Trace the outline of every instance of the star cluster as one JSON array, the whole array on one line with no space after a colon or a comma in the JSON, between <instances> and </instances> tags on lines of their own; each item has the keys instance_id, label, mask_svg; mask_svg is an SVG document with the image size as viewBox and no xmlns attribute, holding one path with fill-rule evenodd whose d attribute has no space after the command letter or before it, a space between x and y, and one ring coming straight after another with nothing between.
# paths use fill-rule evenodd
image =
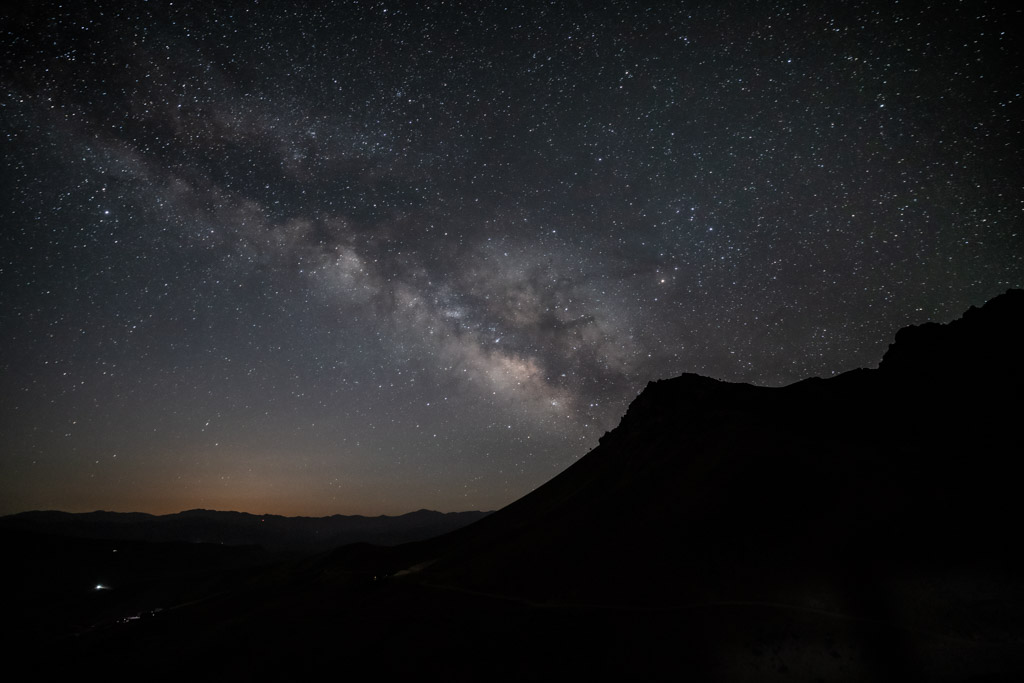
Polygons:
<instances>
[{"instance_id":1,"label":"star cluster","mask_svg":"<svg viewBox=\"0 0 1024 683\"><path fill-rule=\"evenodd\" d=\"M1024 281L1021 174L1021 60L1017 5L998 2L699 2L695 3L562 3L336 2L318 10L290 2L33 3L4 11L0 42L3 226L0 235L1 513L35 508L173 511L197 506L295 515L498 508L552 477L592 447L648 381L690 372L774 386L877 364L897 327L945 319Z\"/></svg>"}]
</instances>

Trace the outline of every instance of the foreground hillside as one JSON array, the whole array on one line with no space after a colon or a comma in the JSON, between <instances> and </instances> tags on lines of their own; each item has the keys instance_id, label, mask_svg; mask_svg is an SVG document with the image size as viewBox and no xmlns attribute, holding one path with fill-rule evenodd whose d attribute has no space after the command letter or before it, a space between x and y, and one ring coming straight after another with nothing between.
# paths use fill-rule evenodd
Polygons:
<instances>
[{"instance_id":1,"label":"foreground hillside","mask_svg":"<svg viewBox=\"0 0 1024 683\"><path fill-rule=\"evenodd\" d=\"M236 570L230 583L147 619L97 628L39 646L61 654L60 663L76 670L111 665L128 670L160 662L160 673L246 679L326 674L394 677L401 674L463 680L565 676L668 677L702 680L1018 680L1024 673L1024 567L1017 558L1020 437L1024 294L1014 290L946 325L927 325L900 331L879 367L775 389L728 383L691 375L650 384L596 449L535 492L470 526L428 541L389 547L350 545L322 555Z\"/></svg>"},{"instance_id":2,"label":"foreground hillside","mask_svg":"<svg viewBox=\"0 0 1024 683\"><path fill-rule=\"evenodd\" d=\"M829 380L811 379L780 389L731 384L691 374L650 384L595 450L543 487L483 521L449 537L451 547L423 549L424 577L524 596L665 606L666 600L687 603L711 594L761 594L774 574L796 585L842 574L853 591L871 576L898 563L932 568L979 557L999 558L1020 517L1016 461L1021 457L1019 423L1024 403L1019 387L1024 376L1024 292L1013 291L947 325L929 325L901 330L877 370L857 370Z\"/></svg>"}]
</instances>

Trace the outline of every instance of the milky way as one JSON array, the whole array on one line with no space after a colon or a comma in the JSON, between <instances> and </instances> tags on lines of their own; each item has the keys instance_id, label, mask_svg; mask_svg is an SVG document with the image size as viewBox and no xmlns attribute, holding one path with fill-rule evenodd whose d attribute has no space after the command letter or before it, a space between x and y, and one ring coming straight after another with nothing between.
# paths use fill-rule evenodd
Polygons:
<instances>
[{"instance_id":1,"label":"milky way","mask_svg":"<svg viewBox=\"0 0 1024 683\"><path fill-rule=\"evenodd\" d=\"M896 329L906 324L948 319L1023 281L1020 40L1008 28L1022 13L1010 2L812 3L453 3L339 2L317 12L289 3L33 3L2 15L3 223L0 239L1 513L35 508L170 511L199 507L293 514L399 513L414 509L495 509L526 493L584 455L648 381L692 371L725 380L777 385L877 364Z\"/></svg>"}]
</instances>

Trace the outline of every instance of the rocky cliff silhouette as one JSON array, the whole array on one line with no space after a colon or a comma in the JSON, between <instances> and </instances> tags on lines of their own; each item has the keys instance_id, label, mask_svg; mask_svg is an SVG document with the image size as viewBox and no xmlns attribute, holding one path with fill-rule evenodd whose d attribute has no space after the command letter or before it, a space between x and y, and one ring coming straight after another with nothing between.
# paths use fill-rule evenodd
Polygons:
<instances>
[{"instance_id":1,"label":"rocky cliff silhouette","mask_svg":"<svg viewBox=\"0 0 1024 683\"><path fill-rule=\"evenodd\" d=\"M483 598L512 600L549 611L574 610L619 636L606 640L584 627L604 647L627 648L631 655L594 666L655 675L678 666L720 680L765 680L792 675L805 680L948 680L1012 678L1024 669L1024 571L1015 546L1021 523L1019 466L1024 334L1024 292L1013 290L945 325L931 323L901 330L878 367L776 388L729 383L691 374L649 384L599 446L550 482L480 522L435 540L383 551L352 547L337 551L334 559L346 567ZM651 645L667 638L689 639L685 646Z\"/></svg>"},{"instance_id":2,"label":"rocky cliff silhouette","mask_svg":"<svg viewBox=\"0 0 1024 683\"><path fill-rule=\"evenodd\" d=\"M728 383L692 374L649 384L598 447L547 484L484 520L417 549L425 578L536 598L617 601L627 604L685 602L725 591L756 593L777 573L783 583L843 573L871 572L876 564L927 563L1002 553L1020 520L1016 472L1020 441L1024 292L1014 289L947 325L929 324L900 330L877 370L855 370L830 379L810 379L780 389ZM397 554L394 567L412 558Z\"/></svg>"}]
</instances>

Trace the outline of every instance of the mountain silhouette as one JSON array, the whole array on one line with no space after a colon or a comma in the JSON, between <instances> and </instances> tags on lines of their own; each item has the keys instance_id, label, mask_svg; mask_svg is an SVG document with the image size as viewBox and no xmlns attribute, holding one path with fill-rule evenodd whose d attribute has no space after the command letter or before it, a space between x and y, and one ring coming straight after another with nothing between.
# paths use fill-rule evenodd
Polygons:
<instances>
[{"instance_id":1,"label":"mountain silhouette","mask_svg":"<svg viewBox=\"0 0 1024 683\"><path fill-rule=\"evenodd\" d=\"M539 489L476 524L416 548L412 556L395 552L390 570L415 558L431 580L532 597L665 604L666 600L686 602L737 584L736 573L765 582L766 571L826 574L879 561L929 562L941 558L1002 548L1018 517L1016 470L1019 453L1024 305L1024 292L1012 290L947 325L929 324L900 330L877 370L855 370L830 379L811 379L778 389L728 383L692 374L649 384L598 447ZM681 571L690 578L683 586L678 580Z\"/></svg>"},{"instance_id":2,"label":"mountain silhouette","mask_svg":"<svg viewBox=\"0 0 1024 683\"><path fill-rule=\"evenodd\" d=\"M1024 572L1013 541L1021 522L1019 470L1024 336L1024 291L1012 290L946 325L931 324L901 329L876 370L858 369L830 379L810 379L778 389L730 383L690 374L649 384L598 447L536 491L471 526L425 543L385 550L352 547L338 550L334 558L344 566L465 594L520 600L522 604L581 610L624 610L623 614L643 615L628 638L638 654L623 671L657 673L681 656L673 648L649 648L668 632L684 633L705 645L691 669L706 673L743 662L735 677L755 680L796 670L768 652L789 650L792 660L819 662L822 678L940 680L1024 670L1019 642L1024 635ZM765 632L789 634L766 639L771 645L755 645ZM705 610L697 623L681 626L697 610Z\"/></svg>"},{"instance_id":3,"label":"mountain silhouette","mask_svg":"<svg viewBox=\"0 0 1024 683\"><path fill-rule=\"evenodd\" d=\"M1019 680L1024 674L1024 571L1016 546L1021 520L1019 471L1024 292L1012 290L946 325L928 324L900 330L878 367L771 389L691 375L650 383L596 448L549 482L503 509L438 538L389 547L355 543L319 555L263 566L230 555L216 559L234 572L229 582L213 571L186 594L160 593L173 608L127 626L96 627L53 645L71 672L117 664L129 672L161 660L169 674L250 679L340 674L475 680L587 677L762 681L781 680ZM97 599L116 601L116 591L98 592Z\"/></svg>"}]
</instances>

